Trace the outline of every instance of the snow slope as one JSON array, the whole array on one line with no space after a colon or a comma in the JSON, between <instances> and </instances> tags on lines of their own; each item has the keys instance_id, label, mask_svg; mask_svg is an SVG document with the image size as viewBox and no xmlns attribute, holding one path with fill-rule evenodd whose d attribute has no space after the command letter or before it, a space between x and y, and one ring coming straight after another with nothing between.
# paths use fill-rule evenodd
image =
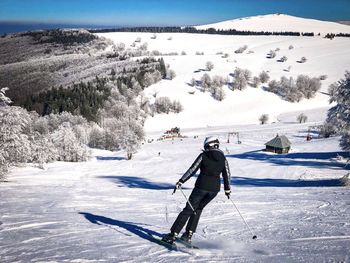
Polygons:
<instances>
[{"instance_id":1,"label":"snow slope","mask_svg":"<svg viewBox=\"0 0 350 263\"><path fill-rule=\"evenodd\" d=\"M8 177L8 182L0 184L0 258L2 263L13 262L349 262L350 232L350 196L348 188L339 186L338 178L349 172L344 162L337 160L336 156L346 154L339 151L338 138L305 140L308 125L321 122L324 114L315 114L311 123L299 124L290 122L291 115L280 115L281 124L253 125L184 130L187 139L170 141L157 141L143 145L132 161L125 161L123 152L94 151L94 159L85 163L68 163L58 162L48 165L45 171L33 167L17 168ZM258 238L255 242L235 209L222 192L205 208L193 242L202 249L192 250L180 247L180 251L171 251L153 242L146 233L157 235L166 233L186 202L180 192L171 196L173 186L200 152L203 140L206 135L218 135L221 141L221 148L225 151L232 173L232 198ZM292 143L292 153L288 155L267 154L261 151L265 142L275 136L276 132L287 135ZM239 131L242 144L237 144L233 138L230 144L226 142L227 131ZM184 186L186 195L190 194L196 178L191 178ZM156 139L161 133L149 133L147 137Z\"/></svg>"},{"instance_id":2,"label":"snow slope","mask_svg":"<svg viewBox=\"0 0 350 263\"><path fill-rule=\"evenodd\" d=\"M142 43L147 42L149 50L158 50L163 53L177 52L179 56L163 56L165 61L176 73L176 77L172 80L163 80L145 90L146 95L152 100L155 93L158 97L167 95L173 100L179 100L184 107L184 111L179 114L161 114L147 120L145 126L147 131L167 130L175 126L186 128L258 123L258 118L263 114L269 114L271 123L276 121L279 114L291 111L303 111L321 107L329 108L329 98L326 94L329 85L337 81L344 76L345 70L350 70L350 38L325 39L321 37L250 36L231 36L196 34L175 34L169 33L157 34L157 39L150 39L154 34L146 33L107 33L99 35L112 39L116 43L123 42L129 47L137 37L141 38ZM217 75L227 77L232 81L231 75L236 67L248 69L256 76L264 70L269 72L271 79L279 80L283 76L296 78L299 74L305 74L311 77L328 76L322 83L321 92L313 99L303 100L299 103L291 103L280 99L277 95L264 91L261 86L257 88L249 87L242 91L233 91L226 86L223 87L227 97L220 102L213 99L209 92L203 93L196 88L188 85L192 77L199 81L203 74L207 73L211 76ZM280 48L275 59L267 59L266 55L269 51ZM214 68L210 73L204 70L207 61L213 61ZM235 54L234 51L244 45L248 45L248 50L242 54ZM283 63L276 61L284 55L288 57L287 62ZM307 63L297 63L304 55L307 59ZM223 58L219 52L230 54L228 58ZM195 55L196 51L205 53L203 55ZM294 49L289 49L289 45L293 45ZM180 55L183 50L187 55ZM193 95L188 93L195 90ZM290 72L286 71L290 65ZM173 40L168 40L171 36Z\"/></svg>"},{"instance_id":3,"label":"snow slope","mask_svg":"<svg viewBox=\"0 0 350 263\"><path fill-rule=\"evenodd\" d=\"M205 25L195 26L195 28L200 29L205 29L212 28L225 30L234 29L244 31L254 31L261 32L259 31L276 32L313 32L316 34L320 33L324 35L328 33L350 33L350 26L341 24L335 22L323 21L292 16L284 14L268 14L270 15L265 15L241 18L232 20L226 21L210 24Z\"/></svg>"}]
</instances>

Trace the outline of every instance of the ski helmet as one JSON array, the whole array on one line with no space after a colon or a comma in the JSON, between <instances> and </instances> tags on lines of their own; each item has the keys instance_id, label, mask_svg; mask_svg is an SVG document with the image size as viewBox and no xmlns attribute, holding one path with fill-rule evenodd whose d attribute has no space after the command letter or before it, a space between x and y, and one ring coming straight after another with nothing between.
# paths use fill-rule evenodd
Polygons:
<instances>
[{"instance_id":1,"label":"ski helmet","mask_svg":"<svg viewBox=\"0 0 350 263\"><path fill-rule=\"evenodd\" d=\"M210 147L213 148L219 148L219 139L215 136L209 136L211 137L207 137L204 141L204 149L206 149Z\"/></svg>"}]
</instances>

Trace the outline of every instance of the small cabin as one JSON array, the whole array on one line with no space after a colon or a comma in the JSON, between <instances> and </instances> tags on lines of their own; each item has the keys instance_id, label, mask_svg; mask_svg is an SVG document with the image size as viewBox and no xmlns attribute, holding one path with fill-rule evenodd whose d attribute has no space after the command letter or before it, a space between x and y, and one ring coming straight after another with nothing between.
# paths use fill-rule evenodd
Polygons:
<instances>
[{"instance_id":1,"label":"small cabin","mask_svg":"<svg viewBox=\"0 0 350 263\"><path fill-rule=\"evenodd\" d=\"M281 154L286 153L288 153L291 147L291 143L285 135L280 135L282 136L276 135L276 137L266 143L265 142L266 147L265 151Z\"/></svg>"}]
</instances>

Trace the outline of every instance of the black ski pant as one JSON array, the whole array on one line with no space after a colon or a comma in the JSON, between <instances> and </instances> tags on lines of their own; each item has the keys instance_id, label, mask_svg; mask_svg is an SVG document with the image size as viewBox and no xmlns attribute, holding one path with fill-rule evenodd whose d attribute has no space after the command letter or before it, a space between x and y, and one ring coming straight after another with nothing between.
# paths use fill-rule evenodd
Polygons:
<instances>
[{"instance_id":1,"label":"black ski pant","mask_svg":"<svg viewBox=\"0 0 350 263\"><path fill-rule=\"evenodd\" d=\"M180 232L188 220L188 222L186 227L186 231L190 231L195 232L203 209L210 201L214 199L218 192L214 192L203 190L198 188L194 188L189 198L189 201L196 213L194 213L191 207L187 202L185 207L182 212L181 211L171 228L171 232L180 233Z\"/></svg>"}]
</instances>

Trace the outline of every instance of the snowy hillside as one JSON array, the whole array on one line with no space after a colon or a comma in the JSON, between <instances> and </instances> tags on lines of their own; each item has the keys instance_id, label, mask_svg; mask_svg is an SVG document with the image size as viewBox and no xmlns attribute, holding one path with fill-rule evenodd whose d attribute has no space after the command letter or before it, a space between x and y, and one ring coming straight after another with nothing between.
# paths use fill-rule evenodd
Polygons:
<instances>
[{"instance_id":1,"label":"snowy hillside","mask_svg":"<svg viewBox=\"0 0 350 263\"><path fill-rule=\"evenodd\" d=\"M123 152L94 151L94 158L86 163L68 163L58 162L48 165L46 170L30 167L17 169L7 177L9 182L0 184L0 258L2 263L17 262L349 262L350 232L349 188L339 186L339 179L350 170L338 156L347 154L339 151L338 138L305 140L308 126L323 119L315 114L311 123L301 124L289 123L290 116L280 116L281 124L239 126L220 128L192 129L184 132L188 138L181 140L146 143L132 161L125 161ZM218 135L221 141L221 148L225 151L232 173L232 198L258 238L255 242L232 204L228 201L222 191L205 209L193 241L201 250L191 250L179 246L180 251L171 251L153 242L147 233L158 235L166 233L186 202L180 191L171 196L173 186L201 151L203 139L208 135ZM286 134L292 143L292 154L279 156L261 151L265 143L275 136L277 132ZM237 144L236 139L231 139L231 143L226 143L227 131L239 131L242 144ZM184 186L186 195L190 194L196 178L192 178ZM157 138L161 133L152 133L147 136Z\"/></svg>"},{"instance_id":2,"label":"snowy hillside","mask_svg":"<svg viewBox=\"0 0 350 263\"><path fill-rule=\"evenodd\" d=\"M312 32L316 34L321 33L321 34L334 33L350 33L350 26L340 24L335 22L323 21L313 19L309 19L298 17L282 14L272 14L268 15L265 15L249 17L225 21L206 25L194 26L198 29L203 29L212 28L224 30L234 29L238 30L247 31L257 31L280 32Z\"/></svg>"},{"instance_id":3,"label":"snowy hillside","mask_svg":"<svg viewBox=\"0 0 350 263\"><path fill-rule=\"evenodd\" d=\"M176 73L176 77L172 80L164 80L148 88L145 92L152 102L154 93L159 97L164 96L179 100L185 109L179 114L163 114L148 118L145 126L147 131L164 130L177 126L184 128L205 127L209 126L258 123L258 119L261 114L269 114L271 123L276 121L279 114L291 111L301 111L323 107L329 108L327 92L329 85L337 81L344 76L345 70L350 70L350 38L336 38L332 40L319 37L253 36L231 36L196 34L168 33L157 34L156 40L151 33L105 33L100 35L113 40L116 43L123 42L128 46L132 45L136 38L140 37L142 43L147 42L149 51L158 50L164 54L177 52L178 55L163 56L165 61ZM278 80L283 76L296 78L299 74L305 74L311 77L318 77L322 75L328 75L327 79L322 81L321 93L317 93L315 98L308 100L304 99L298 103L291 103L283 100L276 95L263 90L263 84L256 88L249 87L242 91L233 91L226 86L223 87L227 97L221 102L213 99L209 92L203 93L196 87L191 87L189 83L193 77L199 82L203 74L207 73L211 76L217 75L227 77L232 81L232 74L236 67L250 70L255 77L262 71L268 71L271 79ZM280 48L275 59L266 58L267 52ZM215 68L209 72L204 70L207 61L213 62ZM240 55L233 52L244 45L248 46L247 50ZM283 63L277 61L281 56L285 56L289 59ZM307 63L299 63L300 58L306 56ZM205 55L195 55L202 51ZM228 57L222 57L227 52ZM180 55L183 51L187 55ZM292 45L294 49L288 49Z\"/></svg>"},{"instance_id":4,"label":"snowy hillside","mask_svg":"<svg viewBox=\"0 0 350 263\"><path fill-rule=\"evenodd\" d=\"M144 95L136 98L145 102L148 97L151 112L155 98L166 96L181 103L183 112L148 116L145 123L145 139L130 161L125 158L130 150L111 152L106 150L88 149L84 143L82 151L91 150L92 156L88 161L79 163L56 161L45 165L41 170L33 163L14 168L7 174L6 181L0 183L0 263L55 262L240 262L350 262L350 200L349 181L344 182L350 171L349 152L342 151L339 145L340 136L321 137L314 127L325 122L329 106L328 86L344 77L345 70L350 70L350 38L336 37L332 40L321 37L273 36L241 36L174 33L99 33L110 45L97 53L104 57L117 54L118 48L131 55L123 57L120 72L125 75L123 65L150 51L158 60L161 56L177 76L155 82L143 90ZM179 190L173 195L174 185L189 167L203 148L203 141L208 136L217 136L231 171L231 197L251 228L251 233L235 208L222 191L203 211L193 242L200 249L191 249L179 244L176 251L160 245L150 235L160 237L167 232L187 201ZM312 99L303 98L300 102L290 102L271 92L266 91L267 84L249 85L243 90L233 89L234 73L237 68L248 69L255 78L263 71L267 72L271 80L280 80L283 75L291 84L301 74L322 79L320 89ZM268 25L294 27L302 20L308 33L312 28L328 34L333 23L296 18L283 15L269 15L225 22L227 26L234 23L253 31ZM125 116L128 122L119 122L120 126L110 126L102 114L101 122L109 128L109 134L102 130L100 139L104 142L112 132L118 139L137 139L120 129L144 120L126 106L127 96L125 96L125 107L112 97L106 110ZM221 101L214 99L211 93L200 88L203 74L228 78L223 88L226 97ZM278 134L287 136L291 143L291 152L280 155L264 151L265 144ZM159 140L164 131L179 126L183 137ZM196 175L183 185L184 193L189 196L196 180ZM266 125L259 124L259 118L264 113L270 117ZM82 131L80 139L87 139L86 126L80 125L77 130ZM34 148L33 153L48 155L47 148ZM300 112L308 116L305 123L296 122ZM144 73L160 73L153 68L147 68ZM267 58L271 50L278 54L275 58ZM112 146L117 145L121 140L106 141ZM208 61L214 65L213 70L205 69ZM247 45L242 53L234 52ZM18 137L6 144L11 146ZM283 62L279 59L283 56L288 59Z\"/></svg>"}]
</instances>

